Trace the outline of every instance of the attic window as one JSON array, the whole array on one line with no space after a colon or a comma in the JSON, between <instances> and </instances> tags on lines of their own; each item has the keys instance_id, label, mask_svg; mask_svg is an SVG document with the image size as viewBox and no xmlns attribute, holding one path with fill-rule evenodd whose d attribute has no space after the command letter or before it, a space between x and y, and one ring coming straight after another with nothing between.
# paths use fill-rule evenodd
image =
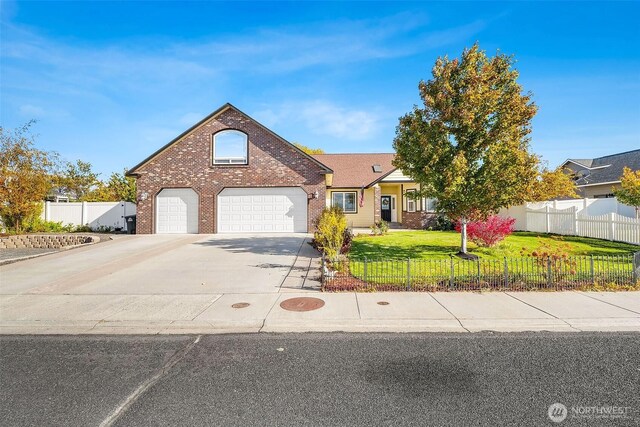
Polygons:
<instances>
[{"instance_id":1,"label":"attic window","mask_svg":"<svg viewBox=\"0 0 640 427\"><path fill-rule=\"evenodd\" d=\"M374 173L382 173L382 169L381 165L377 164L374 164L372 167Z\"/></svg>"},{"instance_id":2,"label":"attic window","mask_svg":"<svg viewBox=\"0 0 640 427\"><path fill-rule=\"evenodd\" d=\"M247 164L248 152L247 135L241 131L233 130L225 130L215 134L213 137L213 164Z\"/></svg>"}]
</instances>

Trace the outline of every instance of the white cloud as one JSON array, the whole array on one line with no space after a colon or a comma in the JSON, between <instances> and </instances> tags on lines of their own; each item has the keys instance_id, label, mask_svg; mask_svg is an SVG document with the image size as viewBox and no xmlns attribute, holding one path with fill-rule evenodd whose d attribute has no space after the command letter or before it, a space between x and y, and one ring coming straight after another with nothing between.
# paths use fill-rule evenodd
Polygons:
<instances>
[{"instance_id":1,"label":"white cloud","mask_svg":"<svg viewBox=\"0 0 640 427\"><path fill-rule=\"evenodd\" d=\"M426 18L404 14L373 20L347 20L312 23L302 26L289 26L246 29L238 34L221 38L159 44L153 46L134 40L128 42L101 46L76 44L44 37L33 31L14 24L3 22L3 42L0 48L4 76L2 85L4 90L27 91L75 98L108 104L119 98L122 93L143 95L167 92L191 92L196 87L206 87L212 92L223 91L227 82L240 70L247 79L250 74L285 74L308 68L322 66L344 66L358 62L407 56L438 46L467 38L483 28L483 21L443 30L431 30Z\"/></svg>"},{"instance_id":2,"label":"white cloud","mask_svg":"<svg viewBox=\"0 0 640 427\"><path fill-rule=\"evenodd\" d=\"M307 125L314 133L326 135L349 140L362 140L371 137L378 129L378 119L375 113L362 110L353 110L337 106L325 101L316 101L303 106L300 111L301 116L305 121Z\"/></svg>"},{"instance_id":3,"label":"white cloud","mask_svg":"<svg viewBox=\"0 0 640 427\"><path fill-rule=\"evenodd\" d=\"M288 121L295 121L302 122L309 131L317 135L328 136L343 140L354 141L364 140L373 137L380 129L380 113L376 109L368 110L357 108L344 107L326 100L314 100L302 102L288 102L259 111L253 114L256 119L268 127L273 127Z\"/></svg>"},{"instance_id":4,"label":"white cloud","mask_svg":"<svg viewBox=\"0 0 640 427\"><path fill-rule=\"evenodd\" d=\"M36 106L30 104L26 104L19 107L19 111L21 115L26 116L32 118L39 118L45 115L45 111L42 107Z\"/></svg>"},{"instance_id":5,"label":"white cloud","mask_svg":"<svg viewBox=\"0 0 640 427\"><path fill-rule=\"evenodd\" d=\"M478 20L464 25L438 30L430 30L426 17L410 15L404 13L380 19L362 20L343 20L332 22L311 23L304 26L288 26L272 29L257 29L247 32L251 35L237 35L213 42L175 44L171 49L173 55L191 59L210 61L230 70L250 70L255 73L285 73L322 65L349 64L370 60L395 58L407 56L429 49L464 40L482 30L486 25L484 21Z\"/></svg>"},{"instance_id":6,"label":"white cloud","mask_svg":"<svg viewBox=\"0 0 640 427\"><path fill-rule=\"evenodd\" d=\"M22 104L18 109L18 113L23 116L29 119L42 119L46 118L51 119L64 119L70 117L69 112L59 107L43 107L38 105L28 104Z\"/></svg>"}]
</instances>

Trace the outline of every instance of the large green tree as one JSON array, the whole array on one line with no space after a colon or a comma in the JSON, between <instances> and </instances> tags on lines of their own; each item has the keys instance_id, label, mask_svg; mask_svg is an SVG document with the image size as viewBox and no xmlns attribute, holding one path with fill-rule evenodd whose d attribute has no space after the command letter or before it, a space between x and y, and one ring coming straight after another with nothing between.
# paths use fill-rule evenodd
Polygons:
<instances>
[{"instance_id":1,"label":"large green tree","mask_svg":"<svg viewBox=\"0 0 640 427\"><path fill-rule=\"evenodd\" d=\"M57 153L40 150L35 147L34 138L29 129L35 121L31 121L21 127L10 131L0 126L0 216L6 228L13 228L16 232L20 232L24 221L40 214L42 207L42 202L53 186L58 172L59 164Z\"/></svg>"},{"instance_id":2,"label":"large green tree","mask_svg":"<svg viewBox=\"0 0 640 427\"><path fill-rule=\"evenodd\" d=\"M461 253L467 254L466 226L469 221L482 219L504 207L523 203L538 174L539 158L529 152L529 134L531 130L531 121L537 110L530 93L525 93L517 81L518 73L514 68L514 58L500 53L489 58L476 44L464 50L460 59L438 58L432 70L432 79L418 83L423 107L414 106L413 111L400 118L394 141L396 156L393 164L422 185L422 196L438 199L438 210L461 223Z\"/></svg>"}]
</instances>

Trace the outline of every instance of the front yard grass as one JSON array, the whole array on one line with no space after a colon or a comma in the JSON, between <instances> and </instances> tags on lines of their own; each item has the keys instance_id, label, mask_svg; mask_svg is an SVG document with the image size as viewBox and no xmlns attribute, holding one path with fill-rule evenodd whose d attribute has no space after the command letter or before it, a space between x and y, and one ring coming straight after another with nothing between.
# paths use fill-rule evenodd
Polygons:
<instances>
[{"instance_id":1,"label":"front yard grass","mask_svg":"<svg viewBox=\"0 0 640 427\"><path fill-rule=\"evenodd\" d=\"M409 232L395 232L382 236L359 236L354 239L351 251L349 255L351 259L416 259L446 259L459 251L460 241L460 234L454 231L413 231ZM538 249L545 242L553 248L569 243L570 247L568 255L573 256L596 255L619 255L628 254L640 251L640 246L629 244L596 239L572 236L560 236L528 232L515 232L493 248L482 248L469 241L468 248L469 252L475 254L484 259L499 259L522 256L521 252L525 247L528 253Z\"/></svg>"}]
</instances>

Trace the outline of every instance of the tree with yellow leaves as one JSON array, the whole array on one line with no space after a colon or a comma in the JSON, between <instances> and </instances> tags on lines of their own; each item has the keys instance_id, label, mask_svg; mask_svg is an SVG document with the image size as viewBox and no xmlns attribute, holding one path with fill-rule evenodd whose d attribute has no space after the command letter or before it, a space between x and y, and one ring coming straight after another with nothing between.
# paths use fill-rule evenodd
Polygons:
<instances>
[{"instance_id":1,"label":"tree with yellow leaves","mask_svg":"<svg viewBox=\"0 0 640 427\"><path fill-rule=\"evenodd\" d=\"M14 130L10 130L0 127L0 216L6 228L13 228L15 232L21 232L24 221L40 214L42 207L42 202L54 184L59 167L58 153L45 151L35 148L34 138L29 129L35 121L31 121L23 126Z\"/></svg>"},{"instance_id":2,"label":"tree with yellow leaves","mask_svg":"<svg viewBox=\"0 0 640 427\"><path fill-rule=\"evenodd\" d=\"M545 167L539 173L538 179L533 184L528 199L532 202L551 200L566 197L573 198L577 198L576 185L571 174L568 173L560 167L554 170L550 170Z\"/></svg>"},{"instance_id":3,"label":"tree with yellow leaves","mask_svg":"<svg viewBox=\"0 0 640 427\"><path fill-rule=\"evenodd\" d=\"M305 153L310 155L319 154L323 154L325 153L323 149L319 148L313 148L309 147L297 142L293 142L293 145Z\"/></svg>"},{"instance_id":4,"label":"tree with yellow leaves","mask_svg":"<svg viewBox=\"0 0 640 427\"><path fill-rule=\"evenodd\" d=\"M614 194L620 203L635 207L636 217L638 217L640 206L640 170L634 171L628 167L624 167L623 174L620 179L621 181L621 188L617 189L614 189Z\"/></svg>"}]
</instances>

